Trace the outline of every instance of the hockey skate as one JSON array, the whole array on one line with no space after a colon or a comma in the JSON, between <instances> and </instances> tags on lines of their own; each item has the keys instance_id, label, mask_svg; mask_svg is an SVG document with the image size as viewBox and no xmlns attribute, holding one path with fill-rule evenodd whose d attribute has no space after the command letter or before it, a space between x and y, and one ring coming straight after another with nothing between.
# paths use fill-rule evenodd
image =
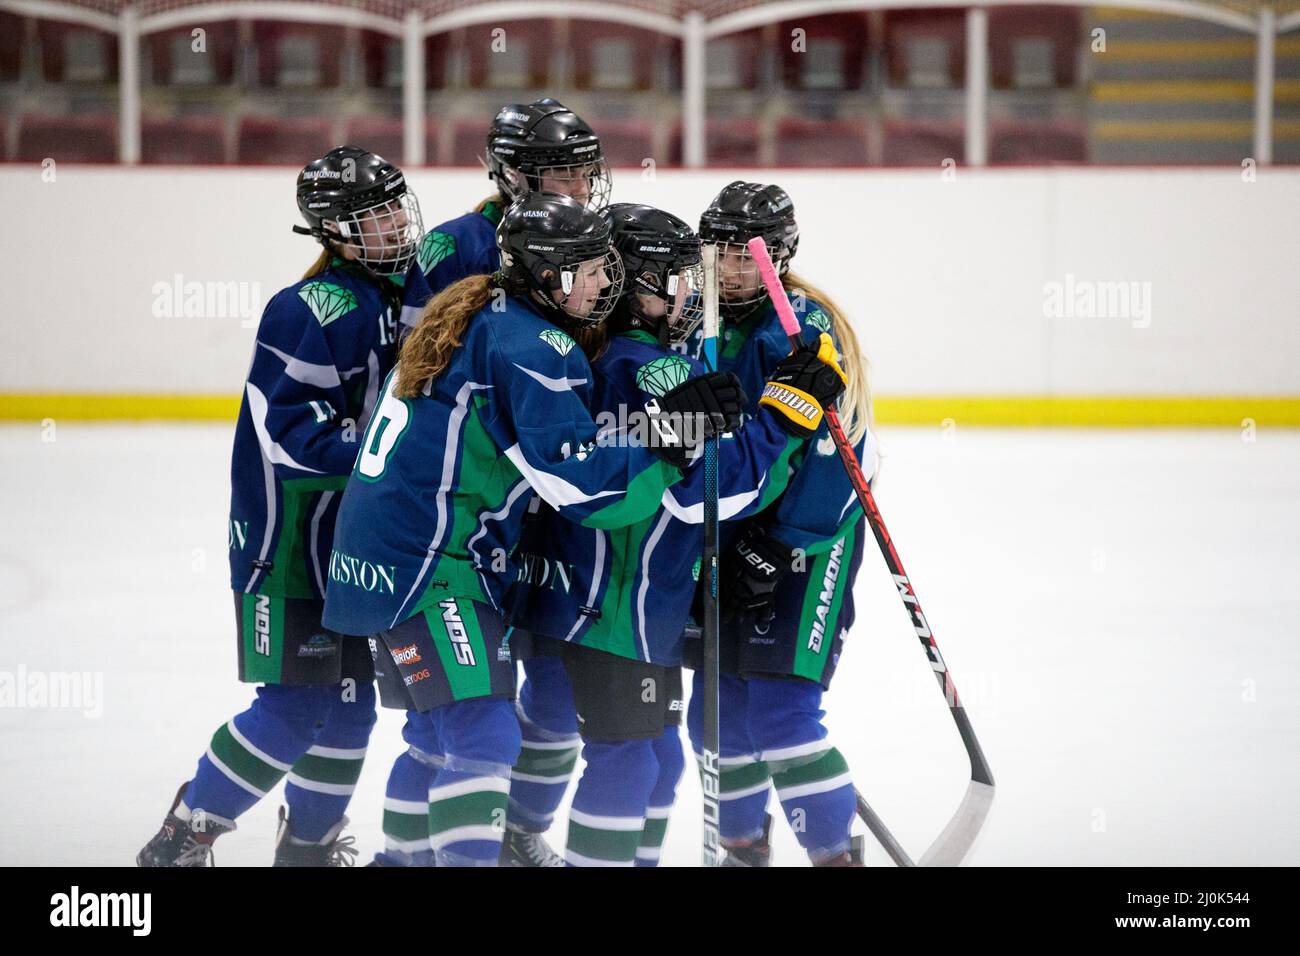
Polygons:
<instances>
[{"instance_id":1,"label":"hockey skate","mask_svg":"<svg viewBox=\"0 0 1300 956\"><path fill-rule=\"evenodd\" d=\"M726 853L720 865L726 867L766 868L770 866L771 858L770 832L772 821L771 814L766 814L761 836L746 841L724 841L723 848Z\"/></svg>"},{"instance_id":2,"label":"hockey skate","mask_svg":"<svg viewBox=\"0 0 1300 956\"><path fill-rule=\"evenodd\" d=\"M508 867L561 867L565 866L563 858L550 847L541 833L530 832L507 825L498 865Z\"/></svg>"},{"instance_id":3,"label":"hockey skate","mask_svg":"<svg viewBox=\"0 0 1300 956\"><path fill-rule=\"evenodd\" d=\"M849 849L819 862L813 864L816 867L836 868L841 867L865 867L865 838L861 835L852 836Z\"/></svg>"},{"instance_id":4,"label":"hockey skate","mask_svg":"<svg viewBox=\"0 0 1300 956\"><path fill-rule=\"evenodd\" d=\"M279 810L279 822L273 867L352 867L358 852L354 846L355 838L351 836L343 837L341 834L349 819L345 816L331 828L319 843L305 843L294 840L290 834L286 809L282 806Z\"/></svg>"},{"instance_id":5,"label":"hockey skate","mask_svg":"<svg viewBox=\"0 0 1300 956\"><path fill-rule=\"evenodd\" d=\"M200 811L193 812L189 821L183 820L175 814L188 783L179 789L160 830L137 855L136 862L139 867L205 867L214 865L213 842L222 834L235 829L235 822Z\"/></svg>"}]
</instances>

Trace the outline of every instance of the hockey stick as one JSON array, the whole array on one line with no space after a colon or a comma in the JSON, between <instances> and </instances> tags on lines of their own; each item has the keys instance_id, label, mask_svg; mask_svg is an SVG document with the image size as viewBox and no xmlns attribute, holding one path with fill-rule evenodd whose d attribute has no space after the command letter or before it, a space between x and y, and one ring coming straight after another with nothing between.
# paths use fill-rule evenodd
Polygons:
<instances>
[{"instance_id":1,"label":"hockey stick","mask_svg":"<svg viewBox=\"0 0 1300 956\"><path fill-rule=\"evenodd\" d=\"M943 693L970 760L971 774L967 792L947 825L921 858L920 865L955 865L960 863L973 844L991 807L994 793L994 782L992 774L918 600L833 404L825 407L825 420L853 488L862 507L896 586ZM763 239L756 236L746 244L756 264L783 327L795 349L801 345L801 330ZM866 802L859 797L860 810Z\"/></svg>"},{"instance_id":2,"label":"hockey stick","mask_svg":"<svg viewBox=\"0 0 1300 956\"><path fill-rule=\"evenodd\" d=\"M720 820L720 626L718 594L718 563L719 435L705 439L703 466L705 470L704 519L704 536L701 571L706 576L703 597L702 647L703 703L700 766L704 801L703 860L705 866L719 866L722 859L719 824ZM703 348L705 361L709 371L717 371L718 305L717 298L716 246L704 245L702 249L704 280Z\"/></svg>"}]
</instances>

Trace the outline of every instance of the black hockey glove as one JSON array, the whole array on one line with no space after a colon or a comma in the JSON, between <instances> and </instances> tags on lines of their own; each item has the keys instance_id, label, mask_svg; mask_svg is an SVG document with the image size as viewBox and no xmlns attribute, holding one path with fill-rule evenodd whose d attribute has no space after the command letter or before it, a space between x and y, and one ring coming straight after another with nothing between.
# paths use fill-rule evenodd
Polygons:
<instances>
[{"instance_id":1,"label":"black hockey glove","mask_svg":"<svg viewBox=\"0 0 1300 956\"><path fill-rule=\"evenodd\" d=\"M745 528L721 562L720 579L721 617L728 622L753 621L760 624L769 623L775 616L775 591L779 582L793 567L795 559L794 550L771 536L762 528L752 525Z\"/></svg>"},{"instance_id":2,"label":"black hockey glove","mask_svg":"<svg viewBox=\"0 0 1300 956\"><path fill-rule=\"evenodd\" d=\"M736 375L729 372L711 372L690 378L658 399L657 409L651 409L653 434L649 437L651 450L660 458L680 468L687 468L704 439L737 429L747 398Z\"/></svg>"},{"instance_id":3,"label":"black hockey glove","mask_svg":"<svg viewBox=\"0 0 1300 956\"><path fill-rule=\"evenodd\" d=\"M799 438L810 438L822 423L825 406L833 402L845 389L848 377L840 366L832 338L826 333L822 333L817 343L803 345L788 356L776 367L766 384L759 404L772 410L779 424L789 433Z\"/></svg>"}]
</instances>

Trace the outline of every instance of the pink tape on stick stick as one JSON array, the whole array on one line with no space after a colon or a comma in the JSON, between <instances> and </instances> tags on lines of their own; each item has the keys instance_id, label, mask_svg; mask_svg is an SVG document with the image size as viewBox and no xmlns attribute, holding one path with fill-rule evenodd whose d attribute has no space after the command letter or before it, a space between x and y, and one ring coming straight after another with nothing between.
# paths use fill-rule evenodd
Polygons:
<instances>
[{"instance_id":1,"label":"pink tape on stick stick","mask_svg":"<svg viewBox=\"0 0 1300 956\"><path fill-rule=\"evenodd\" d=\"M748 241L747 247L752 257L758 266L761 276L785 332L797 343L801 335L801 326L796 317L776 270L763 238L758 235Z\"/></svg>"}]
</instances>

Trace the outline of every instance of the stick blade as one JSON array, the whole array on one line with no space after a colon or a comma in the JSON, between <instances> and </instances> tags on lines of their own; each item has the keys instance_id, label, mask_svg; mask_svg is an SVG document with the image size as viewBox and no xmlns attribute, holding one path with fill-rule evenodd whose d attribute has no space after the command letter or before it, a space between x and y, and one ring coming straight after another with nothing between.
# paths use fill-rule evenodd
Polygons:
<instances>
[{"instance_id":1,"label":"stick blade","mask_svg":"<svg viewBox=\"0 0 1300 956\"><path fill-rule=\"evenodd\" d=\"M970 852L985 823L994 801L995 787L972 779L961 802L947 825L919 860L919 866L959 866Z\"/></svg>"}]
</instances>

